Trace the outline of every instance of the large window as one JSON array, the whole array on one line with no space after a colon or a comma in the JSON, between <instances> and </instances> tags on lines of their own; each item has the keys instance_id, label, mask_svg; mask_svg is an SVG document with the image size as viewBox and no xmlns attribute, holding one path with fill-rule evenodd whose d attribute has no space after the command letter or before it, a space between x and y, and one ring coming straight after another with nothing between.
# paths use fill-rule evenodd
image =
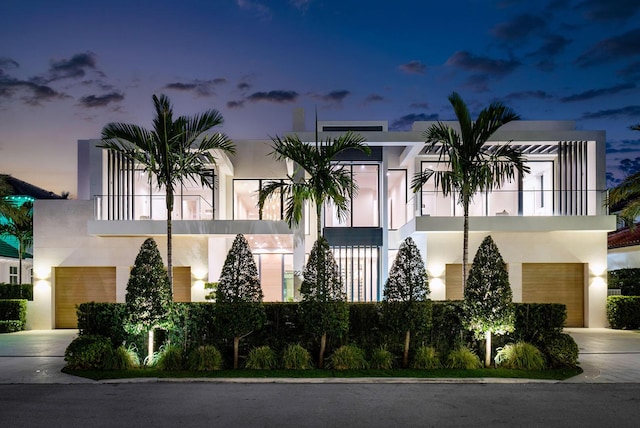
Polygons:
<instances>
[{"instance_id":1,"label":"large window","mask_svg":"<svg viewBox=\"0 0 640 428\"><path fill-rule=\"evenodd\" d=\"M234 219L239 220L283 220L282 205L283 207L282 198L279 194L274 195L266 201L261 214L257 206L260 190L265 183L274 180L258 179L237 179L233 181L234 207Z\"/></svg>"},{"instance_id":2,"label":"large window","mask_svg":"<svg viewBox=\"0 0 640 428\"><path fill-rule=\"evenodd\" d=\"M402 227L407 221L407 170L390 170L387 172L388 192L388 228L393 230Z\"/></svg>"},{"instance_id":3,"label":"large window","mask_svg":"<svg viewBox=\"0 0 640 428\"><path fill-rule=\"evenodd\" d=\"M328 204L325 208L325 227L380 227L379 214L379 166L370 164L354 164L345 166L350 173L353 181L357 184L358 188L356 197L349 201L350 210L348 219L338 219L336 208L332 204Z\"/></svg>"}]
</instances>

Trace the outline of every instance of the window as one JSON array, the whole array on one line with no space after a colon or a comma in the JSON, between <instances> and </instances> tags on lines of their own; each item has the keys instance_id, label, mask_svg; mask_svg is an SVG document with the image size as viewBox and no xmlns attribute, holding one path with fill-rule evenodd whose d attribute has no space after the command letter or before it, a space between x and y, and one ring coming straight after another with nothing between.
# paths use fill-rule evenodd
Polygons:
<instances>
[{"instance_id":1,"label":"window","mask_svg":"<svg viewBox=\"0 0 640 428\"><path fill-rule=\"evenodd\" d=\"M345 169L350 172L353 181L358 187L357 196L350 201L350 210L348 219L339 219L335 207L331 204L325 207L325 227L380 227L379 214L379 166L376 164L354 164L345 166Z\"/></svg>"},{"instance_id":2,"label":"window","mask_svg":"<svg viewBox=\"0 0 640 428\"><path fill-rule=\"evenodd\" d=\"M388 192L388 228L392 230L398 229L404 225L407 221L407 170L390 170L387 172Z\"/></svg>"},{"instance_id":3,"label":"window","mask_svg":"<svg viewBox=\"0 0 640 428\"><path fill-rule=\"evenodd\" d=\"M374 246L340 246L331 248L341 273L344 289L347 295L348 301L356 302L377 301L381 298L379 286L379 248Z\"/></svg>"},{"instance_id":4,"label":"window","mask_svg":"<svg viewBox=\"0 0 640 428\"><path fill-rule=\"evenodd\" d=\"M18 267L16 266L10 266L9 269L9 283L12 284L18 284Z\"/></svg>"},{"instance_id":5,"label":"window","mask_svg":"<svg viewBox=\"0 0 640 428\"><path fill-rule=\"evenodd\" d=\"M260 190L267 182L276 180L264 179L237 179L233 181L234 209L234 220L283 220L282 205L282 196L277 194L268 199L265 203L262 214L258 208L258 201Z\"/></svg>"}]
</instances>

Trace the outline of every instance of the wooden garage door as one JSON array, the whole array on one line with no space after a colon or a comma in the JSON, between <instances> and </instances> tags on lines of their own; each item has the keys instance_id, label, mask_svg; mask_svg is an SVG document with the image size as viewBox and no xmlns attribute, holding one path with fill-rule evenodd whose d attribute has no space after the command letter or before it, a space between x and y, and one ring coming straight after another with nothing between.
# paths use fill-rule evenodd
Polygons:
<instances>
[{"instance_id":1,"label":"wooden garage door","mask_svg":"<svg viewBox=\"0 0 640 428\"><path fill-rule=\"evenodd\" d=\"M56 267L55 272L55 328L77 328L76 305L87 302L116 302L116 267Z\"/></svg>"},{"instance_id":2,"label":"wooden garage door","mask_svg":"<svg viewBox=\"0 0 640 428\"><path fill-rule=\"evenodd\" d=\"M446 264L445 278L446 290L445 296L446 300L463 300L464 298L462 282L462 264Z\"/></svg>"},{"instance_id":3,"label":"wooden garage door","mask_svg":"<svg viewBox=\"0 0 640 428\"><path fill-rule=\"evenodd\" d=\"M173 300L176 302L191 302L191 271L189 266L184 267L173 267Z\"/></svg>"},{"instance_id":4,"label":"wooden garage door","mask_svg":"<svg viewBox=\"0 0 640 428\"><path fill-rule=\"evenodd\" d=\"M527 303L561 303L567 306L567 314L566 327L584 327L584 277L585 265L580 263L522 263L522 302Z\"/></svg>"}]
</instances>

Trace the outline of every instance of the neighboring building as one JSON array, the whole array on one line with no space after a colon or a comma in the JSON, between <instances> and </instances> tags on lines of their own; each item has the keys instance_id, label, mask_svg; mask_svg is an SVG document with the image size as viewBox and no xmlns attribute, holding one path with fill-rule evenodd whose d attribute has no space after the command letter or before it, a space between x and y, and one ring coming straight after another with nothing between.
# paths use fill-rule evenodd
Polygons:
<instances>
[{"instance_id":1,"label":"neighboring building","mask_svg":"<svg viewBox=\"0 0 640 428\"><path fill-rule=\"evenodd\" d=\"M515 302L559 302L568 305L568 326L605 327L607 232L615 229L615 219L602 209L605 184L605 134L601 131L579 131L571 121L516 121L504 126L489 144L510 143L521 146L532 172L492 193L477 195L471 210L469 251L471 260L482 239L491 233L507 264ZM39 310L30 312L30 328L66 328L75 326L75 305L85 301L124 301L129 270L144 239L154 236L166 261L164 192L151 185L146 174L118 155L98 149L99 140L78 141L78 200L69 201L36 201L34 219L35 299ZM325 207L325 233L340 266L350 301L379 301L388 271L402 239L411 235L424 254L433 300L461 299L462 212L451 197L444 198L429 184L417 195L410 191L411 176L422 167L438 168L436 154L425 152L423 132L434 122L415 122L410 132L387 131L387 122L318 122L320 137L335 136L351 129L363 135L373 154L350 153L341 158L360 188L347 222L339 222L330 207ZM265 301L284 301L296 298L296 279L315 240L315 211L310 209L300 227L292 231L282 219L282 201L272 201L261 215L256 207L258 191L263 180L285 179L293 166L269 158L270 140L236 140L237 154L230 158L222 155L212 172L213 191L193 182L176 194L173 228L174 299L181 301L205 300L204 281L216 281L235 234L245 233L257 260ZM315 142L315 132L304 130L304 111L294 111L294 130L304 141Z\"/></svg>"},{"instance_id":2,"label":"neighboring building","mask_svg":"<svg viewBox=\"0 0 640 428\"><path fill-rule=\"evenodd\" d=\"M15 238L8 236L0 236L0 283L4 283L17 284L19 280L19 265L18 242ZM4 198L16 206L21 206L27 202L32 202L37 199L61 199L62 197L53 193L8 175L5 175L6 181L11 188L11 193ZM32 283L32 256L28 251L23 254L22 273L22 279L23 283ZM6 218L0 216L0 224L7 222Z\"/></svg>"},{"instance_id":3,"label":"neighboring building","mask_svg":"<svg viewBox=\"0 0 640 428\"><path fill-rule=\"evenodd\" d=\"M627 268L640 268L640 224L636 224L634 228L624 227L608 234L608 270L615 270Z\"/></svg>"}]
</instances>

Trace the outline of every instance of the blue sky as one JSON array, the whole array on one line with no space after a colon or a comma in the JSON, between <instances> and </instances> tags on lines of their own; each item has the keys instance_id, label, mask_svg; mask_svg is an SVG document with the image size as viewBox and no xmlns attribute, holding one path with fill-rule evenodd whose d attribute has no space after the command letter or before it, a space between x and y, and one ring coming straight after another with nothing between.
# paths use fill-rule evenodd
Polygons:
<instances>
[{"instance_id":1,"label":"blue sky","mask_svg":"<svg viewBox=\"0 0 640 428\"><path fill-rule=\"evenodd\" d=\"M413 120L454 119L446 97L454 90L461 94L474 114L493 100L503 101L528 120L576 120L578 129L607 131L607 170L615 181L640 165L640 132L628 130L630 125L640 123L640 33L638 0L460 0L453 2L323 0L99 1L4 0L0 5L0 171L56 192L66 190L75 193L76 140L99 137L102 127L113 120L151 126L152 94L165 93L170 97L178 114L191 114L211 108L219 109L225 118L224 131L233 138L265 138L291 130L292 108L302 106L310 113L317 107L320 120L388 120L391 129L408 129ZM308 127L312 127L312 114L307 115Z\"/></svg>"}]
</instances>

